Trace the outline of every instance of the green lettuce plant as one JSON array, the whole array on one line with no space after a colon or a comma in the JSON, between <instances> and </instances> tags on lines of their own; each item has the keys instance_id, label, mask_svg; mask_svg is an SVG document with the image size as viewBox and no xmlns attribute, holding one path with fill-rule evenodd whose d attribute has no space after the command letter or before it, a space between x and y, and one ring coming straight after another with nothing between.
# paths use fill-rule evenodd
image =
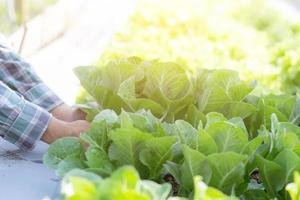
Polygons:
<instances>
[{"instance_id":1,"label":"green lettuce plant","mask_svg":"<svg viewBox=\"0 0 300 200\"><path fill-rule=\"evenodd\" d=\"M144 61L136 57L131 57L126 59L115 59L104 65L96 67L79 67L75 69L75 73L80 80L82 85L90 95L98 104L97 110L111 109L118 113L123 109L130 112L136 112L142 109L150 110L154 115L162 120L169 122L173 122L178 119L184 119L197 124L199 120L204 118L204 114L213 111L222 112L227 118L238 117L247 118L256 112L256 108L251 104L244 101L254 87L242 82L239 78L236 72L229 70L198 70L197 72L187 69L180 65L173 63L155 61ZM92 110L85 106L84 108L89 114Z\"/></svg>"}]
</instances>

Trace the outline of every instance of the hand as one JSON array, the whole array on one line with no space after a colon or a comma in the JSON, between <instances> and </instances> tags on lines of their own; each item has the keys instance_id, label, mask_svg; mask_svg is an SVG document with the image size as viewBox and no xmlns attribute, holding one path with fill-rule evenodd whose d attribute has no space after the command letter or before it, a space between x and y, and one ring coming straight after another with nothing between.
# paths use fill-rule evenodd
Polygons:
<instances>
[{"instance_id":1,"label":"hand","mask_svg":"<svg viewBox=\"0 0 300 200\"><path fill-rule=\"evenodd\" d=\"M46 131L42 137L42 140L47 143L49 144L60 138L68 136L74 136L78 137L82 133L89 129L90 125L87 121L83 120L79 120L71 122L67 122L60 120L59 120L54 117L53 116Z\"/></svg>"},{"instance_id":2,"label":"hand","mask_svg":"<svg viewBox=\"0 0 300 200\"><path fill-rule=\"evenodd\" d=\"M85 113L81 110L79 108L71 107L66 104L63 104L53 109L51 112L55 118L59 119L60 120L68 122L72 122L78 120L84 120L86 116L86 113Z\"/></svg>"}]
</instances>

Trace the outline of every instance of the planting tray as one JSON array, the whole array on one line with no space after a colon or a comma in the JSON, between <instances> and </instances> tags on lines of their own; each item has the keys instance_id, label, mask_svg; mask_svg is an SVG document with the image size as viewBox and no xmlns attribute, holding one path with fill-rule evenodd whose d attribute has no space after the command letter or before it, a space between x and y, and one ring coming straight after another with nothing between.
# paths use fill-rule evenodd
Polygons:
<instances>
[{"instance_id":1,"label":"planting tray","mask_svg":"<svg viewBox=\"0 0 300 200\"><path fill-rule=\"evenodd\" d=\"M42 164L42 155L46 152L48 145L42 142L38 142L35 149L30 152L23 152L17 149L16 147L1 139L0 140L0 200L17 200L21 199L36 200L40 200L47 197L54 199L59 195L60 179L54 174L53 170L49 169Z\"/></svg>"}]
</instances>

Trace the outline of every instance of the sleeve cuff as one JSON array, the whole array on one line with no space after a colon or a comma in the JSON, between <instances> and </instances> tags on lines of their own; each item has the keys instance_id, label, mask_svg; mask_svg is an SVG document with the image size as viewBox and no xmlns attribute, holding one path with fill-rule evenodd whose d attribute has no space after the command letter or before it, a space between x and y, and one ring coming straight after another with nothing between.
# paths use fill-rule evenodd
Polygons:
<instances>
[{"instance_id":1,"label":"sleeve cuff","mask_svg":"<svg viewBox=\"0 0 300 200\"><path fill-rule=\"evenodd\" d=\"M16 115L14 120L5 135L4 139L14 144L23 150L30 150L34 148L34 144L40 139L46 130L51 120L52 115L42 108L34 104L23 99L21 103L21 110Z\"/></svg>"},{"instance_id":2,"label":"sleeve cuff","mask_svg":"<svg viewBox=\"0 0 300 200\"><path fill-rule=\"evenodd\" d=\"M39 83L28 90L23 94L22 95L29 101L47 110L48 111L50 111L56 107L62 104L63 102L52 90L43 83Z\"/></svg>"}]
</instances>

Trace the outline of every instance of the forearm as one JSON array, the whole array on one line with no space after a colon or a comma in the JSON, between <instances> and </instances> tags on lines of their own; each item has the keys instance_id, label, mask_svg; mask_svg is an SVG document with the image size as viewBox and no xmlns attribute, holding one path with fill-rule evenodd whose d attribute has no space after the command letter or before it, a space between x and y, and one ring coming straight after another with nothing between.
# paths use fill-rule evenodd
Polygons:
<instances>
[{"instance_id":1,"label":"forearm","mask_svg":"<svg viewBox=\"0 0 300 200\"><path fill-rule=\"evenodd\" d=\"M47 143L51 143L58 139L62 137L69 136L78 136L89 128L89 123L83 120L79 120L72 122L68 122L62 121L52 116L49 112L42 108L26 100L20 96L0 81L0 135L6 140L24 150L31 150L36 142L41 139Z\"/></svg>"},{"instance_id":2,"label":"forearm","mask_svg":"<svg viewBox=\"0 0 300 200\"><path fill-rule=\"evenodd\" d=\"M50 122L52 117L50 113L38 106L29 102L17 94L0 81L0 135L6 140L14 144L20 148L24 150L29 150L33 148L36 141L40 140L40 139L46 131Z\"/></svg>"},{"instance_id":3,"label":"forearm","mask_svg":"<svg viewBox=\"0 0 300 200\"><path fill-rule=\"evenodd\" d=\"M2 81L12 89L20 93L27 100L39 106L52 113L54 117L60 120L72 122L70 121L85 119L85 113L79 109L71 107L65 104L50 88L45 85L42 81L35 73L33 69L30 65L17 55L11 51L0 46L0 80Z\"/></svg>"},{"instance_id":4,"label":"forearm","mask_svg":"<svg viewBox=\"0 0 300 200\"><path fill-rule=\"evenodd\" d=\"M67 123L63 121L57 119L53 117L50 121L50 122L46 130L41 139L45 142L49 144L50 144L56 140L56 139L60 138L60 135L64 135L59 133L67 131L65 129L65 128L67 125Z\"/></svg>"}]
</instances>

